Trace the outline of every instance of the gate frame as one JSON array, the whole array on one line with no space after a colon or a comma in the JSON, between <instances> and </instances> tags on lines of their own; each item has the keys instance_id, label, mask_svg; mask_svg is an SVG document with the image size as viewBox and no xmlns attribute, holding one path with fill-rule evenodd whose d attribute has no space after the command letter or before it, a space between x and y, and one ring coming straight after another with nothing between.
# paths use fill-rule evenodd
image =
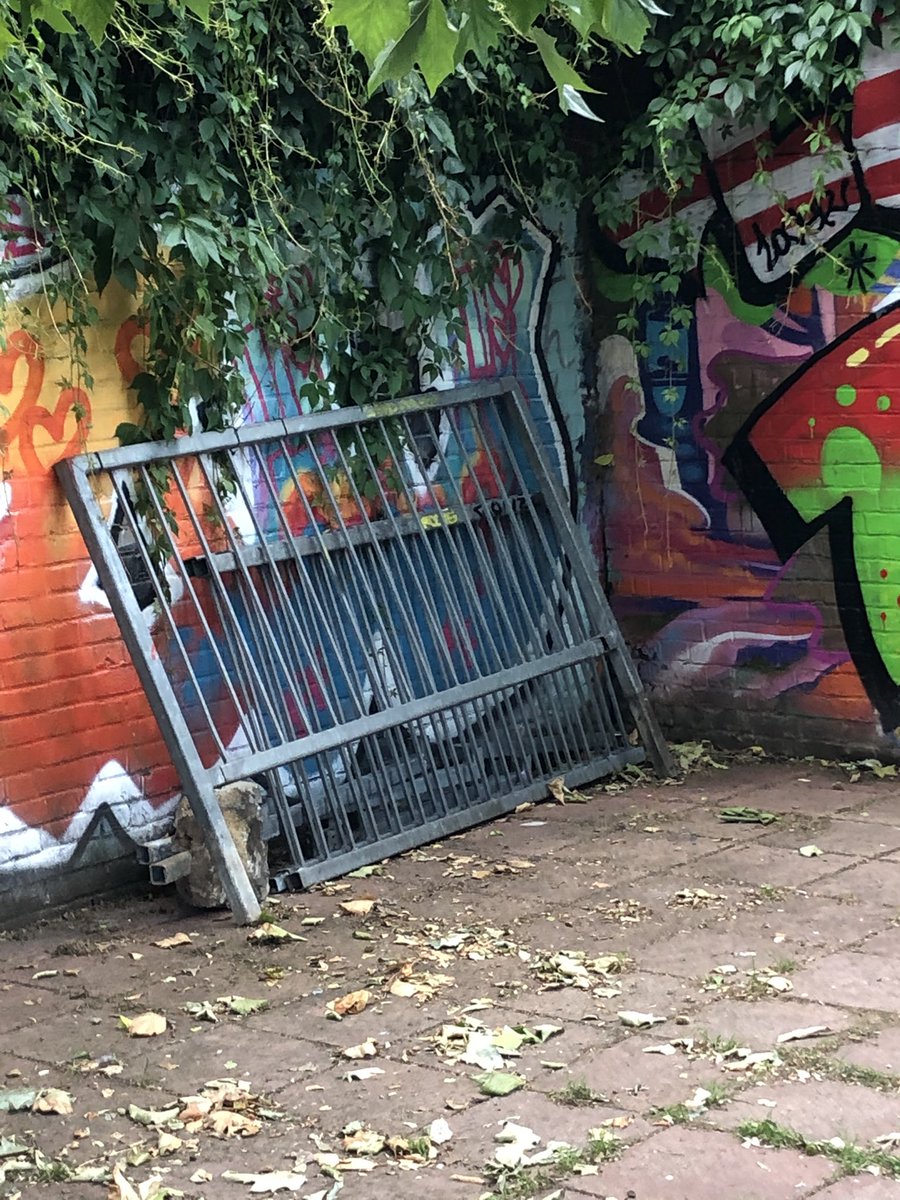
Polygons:
<instances>
[{"instance_id":1,"label":"gate frame","mask_svg":"<svg viewBox=\"0 0 900 1200\"><path fill-rule=\"evenodd\" d=\"M435 412L494 397L508 400L523 429L525 451L552 517L562 551L568 557L595 626L593 641L608 661L653 767L661 776L672 776L675 767L608 601L600 586L582 528L574 523L560 483L541 454L541 439L527 402L514 378L503 378L361 406L329 410L237 427L222 432L193 434L165 442L150 442L87 453L60 461L54 468L78 525L187 798L213 858L235 921L242 924L254 923L262 910L215 796L214 787L277 767L347 740L352 721L306 736L230 764L218 761L208 768L204 767L172 685L164 668L91 483L93 474L229 449L269 439L311 434L424 411ZM382 719L392 727L428 715L455 702L463 702L585 658L585 642L541 659L484 677L481 689L477 680L394 707ZM477 806L481 820L509 811L509 795ZM446 816L437 837L470 825L466 811ZM546 793L546 783L538 781L521 790L535 800ZM564 777L574 784L586 783L585 768L575 768ZM372 733L379 714L371 715L359 733Z\"/></svg>"}]
</instances>

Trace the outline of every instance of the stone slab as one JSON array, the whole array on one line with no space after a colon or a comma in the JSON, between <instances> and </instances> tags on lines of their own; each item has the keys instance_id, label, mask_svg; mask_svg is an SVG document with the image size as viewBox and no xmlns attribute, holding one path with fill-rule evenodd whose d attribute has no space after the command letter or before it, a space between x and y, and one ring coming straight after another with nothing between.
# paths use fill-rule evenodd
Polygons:
<instances>
[{"instance_id":1,"label":"stone slab","mask_svg":"<svg viewBox=\"0 0 900 1200\"><path fill-rule=\"evenodd\" d=\"M793 978L795 995L827 1003L879 1010L900 1011L900 961L876 954L849 952L840 952L819 960L810 967L797 973Z\"/></svg>"},{"instance_id":2,"label":"stone slab","mask_svg":"<svg viewBox=\"0 0 900 1200\"><path fill-rule=\"evenodd\" d=\"M630 1148L621 1159L602 1169L598 1177L581 1177L566 1185L572 1193L622 1200L627 1196L632 1200L783 1200L808 1196L832 1176L834 1165L824 1158L811 1158L794 1151L757 1147L745 1147L730 1134L674 1126Z\"/></svg>"},{"instance_id":3,"label":"stone slab","mask_svg":"<svg viewBox=\"0 0 900 1200\"><path fill-rule=\"evenodd\" d=\"M838 1137L849 1143L865 1144L877 1137L900 1129L900 1097L860 1085L825 1079L812 1079L805 1082L760 1083L750 1088L721 1109L710 1112L711 1122L721 1128L735 1129L745 1121L769 1120L800 1133L812 1140L823 1140Z\"/></svg>"}]
</instances>

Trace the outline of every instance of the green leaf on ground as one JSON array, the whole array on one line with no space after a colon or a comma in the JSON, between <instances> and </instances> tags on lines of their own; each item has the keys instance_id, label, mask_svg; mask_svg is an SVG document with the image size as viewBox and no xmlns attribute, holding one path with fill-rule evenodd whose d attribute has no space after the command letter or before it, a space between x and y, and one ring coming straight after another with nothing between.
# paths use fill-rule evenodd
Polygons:
<instances>
[{"instance_id":1,"label":"green leaf on ground","mask_svg":"<svg viewBox=\"0 0 900 1200\"><path fill-rule=\"evenodd\" d=\"M524 1077L514 1073L499 1071L489 1071L474 1077L482 1094L492 1097L502 1097L508 1095L524 1086L526 1081Z\"/></svg>"},{"instance_id":2,"label":"green leaf on ground","mask_svg":"<svg viewBox=\"0 0 900 1200\"><path fill-rule=\"evenodd\" d=\"M767 825L780 819L777 814L756 808L741 806L724 807L719 813L719 819L728 823L746 823Z\"/></svg>"}]
</instances>

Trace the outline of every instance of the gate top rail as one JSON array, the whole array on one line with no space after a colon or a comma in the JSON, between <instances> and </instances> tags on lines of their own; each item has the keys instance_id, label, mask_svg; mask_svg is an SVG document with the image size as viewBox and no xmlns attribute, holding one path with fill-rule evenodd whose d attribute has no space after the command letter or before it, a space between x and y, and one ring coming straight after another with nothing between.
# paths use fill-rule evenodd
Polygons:
<instances>
[{"instance_id":1,"label":"gate top rail","mask_svg":"<svg viewBox=\"0 0 900 1200\"><path fill-rule=\"evenodd\" d=\"M205 432L186 435L163 442L154 441L90 452L67 461L83 462L89 473L104 471L232 449L268 441L281 437L326 431L424 411L438 411L506 394L519 386L512 377L472 384L359 406L326 409L306 414L236 427L219 432Z\"/></svg>"}]
</instances>

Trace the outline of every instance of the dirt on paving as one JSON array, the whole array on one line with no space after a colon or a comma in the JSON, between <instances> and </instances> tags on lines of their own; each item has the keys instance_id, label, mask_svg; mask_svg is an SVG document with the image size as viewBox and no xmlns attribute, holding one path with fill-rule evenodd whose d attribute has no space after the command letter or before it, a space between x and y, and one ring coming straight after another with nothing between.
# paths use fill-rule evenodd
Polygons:
<instances>
[{"instance_id":1,"label":"dirt on paving","mask_svg":"<svg viewBox=\"0 0 900 1200\"><path fill-rule=\"evenodd\" d=\"M174 896L156 894L66 914L0 939L0 1197L81 1200L221 1200L265 1194L345 1200L612 1197L621 1200L774 1200L790 1197L874 1200L900 1194L900 808L896 779L814 763L757 761L705 768L666 786L646 777L535 806L305 893L272 898L259 928L236 928L227 913L186 913Z\"/></svg>"}]
</instances>

